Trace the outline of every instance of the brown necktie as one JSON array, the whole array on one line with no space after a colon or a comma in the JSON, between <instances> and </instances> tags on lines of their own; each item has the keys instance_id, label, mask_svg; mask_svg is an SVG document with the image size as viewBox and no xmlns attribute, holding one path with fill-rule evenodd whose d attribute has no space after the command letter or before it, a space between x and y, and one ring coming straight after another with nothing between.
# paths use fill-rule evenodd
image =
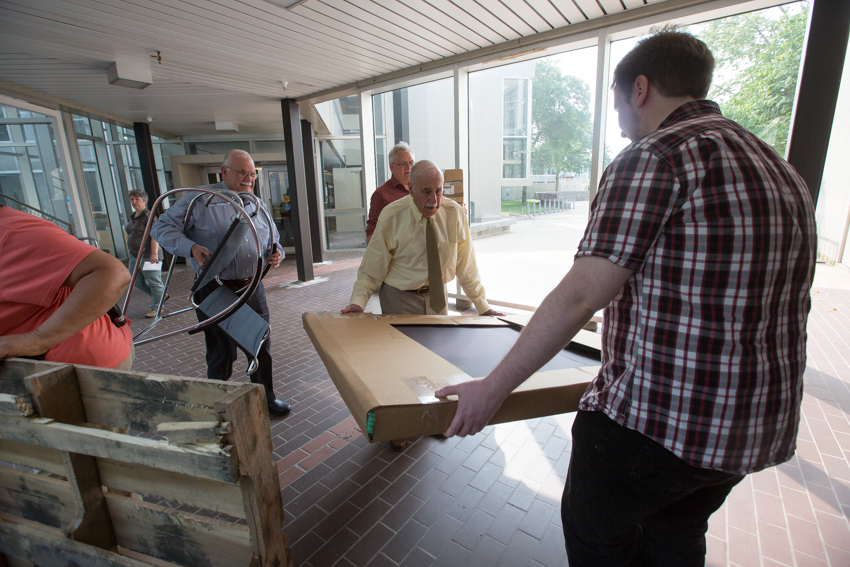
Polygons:
<instances>
[{"instance_id":1,"label":"brown necktie","mask_svg":"<svg viewBox=\"0 0 850 567\"><path fill-rule=\"evenodd\" d=\"M431 309L436 313L441 313L446 306L441 270L441 265L438 244L434 228L430 218L426 218L426 247L428 270L428 279L430 302Z\"/></svg>"}]
</instances>

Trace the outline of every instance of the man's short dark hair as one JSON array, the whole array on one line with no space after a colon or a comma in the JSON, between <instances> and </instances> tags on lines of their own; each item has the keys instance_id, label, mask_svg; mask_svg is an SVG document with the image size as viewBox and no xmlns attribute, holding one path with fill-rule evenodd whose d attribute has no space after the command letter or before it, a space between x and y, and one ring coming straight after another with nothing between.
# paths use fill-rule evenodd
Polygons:
<instances>
[{"instance_id":1,"label":"man's short dark hair","mask_svg":"<svg viewBox=\"0 0 850 567\"><path fill-rule=\"evenodd\" d=\"M148 201L148 196L146 192L142 190L138 189L134 189L129 192L129 197L132 198L134 197L139 198L146 202Z\"/></svg>"},{"instance_id":2,"label":"man's short dark hair","mask_svg":"<svg viewBox=\"0 0 850 567\"><path fill-rule=\"evenodd\" d=\"M666 29L642 40L619 62L614 72L613 89L620 88L622 93L631 93L631 87L638 76L643 75L663 96L674 97L690 96L696 99L705 99L711 84L714 67L714 58L705 43L688 33Z\"/></svg>"}]
</instances>

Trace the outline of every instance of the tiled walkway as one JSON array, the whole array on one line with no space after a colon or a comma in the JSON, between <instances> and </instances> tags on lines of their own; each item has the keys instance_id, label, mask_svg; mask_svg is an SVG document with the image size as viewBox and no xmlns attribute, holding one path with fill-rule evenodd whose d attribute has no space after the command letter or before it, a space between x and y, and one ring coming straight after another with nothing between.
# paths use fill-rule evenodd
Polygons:
<instances>
[{"instance_id":1,"label":"tiled walkway","mask_svg":"<svg viewBox=\"0 0 850 567\"><path fill-rule=\"evenodd\" d=\"M356 253L331 253L325 257L333 263L315 268L315 275L329 280L302 288L282 288L280 284L297 279L294 262L288 259L265 279L272 321L272 343L278 396L293 402L293 414L270 422L295 566L313 567L423 565L566 566L558 507L569 460L571 416L565 415L489 427L476 437L438 441L429 437L418 439L402 453L393 453L385 443L370 444L361 435L301 326L302 312L336 310L347 304L360 256ZM787 464L747 477L710 521L707 566L850 566L850 348L850 276L838 268L819 265L811 319L806 392L797 456ZM205 373L203 337L183 334L138 347L135 370L203 377ZM176 275L167 307L173 309L185 303L174 290L187 290L192 274L184 269ZM134 293L128 315L137 319L133 329L141 329L146 298ZM243 380L244 364L239 362L233 379ZM176 316L159 327L176 327Z\"/></svg>"}]
</instances>

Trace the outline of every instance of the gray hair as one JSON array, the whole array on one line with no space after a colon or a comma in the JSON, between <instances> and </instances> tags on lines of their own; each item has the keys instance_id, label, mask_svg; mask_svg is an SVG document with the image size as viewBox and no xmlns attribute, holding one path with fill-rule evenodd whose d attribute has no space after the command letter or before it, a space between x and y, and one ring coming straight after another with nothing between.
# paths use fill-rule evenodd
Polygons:
<instances>
[{"instance_id":1,"label":"gray hair","mask_svg":"<svg viewBox=\"0 0 850 567\"><path fill-rule=\"evenodd\" d=\"M412 159L415 161L414 153L412 147L407 143L403 141L400 141L389 151L388 156L388 161L392 163L395 159L396 155L402 152L406 152L410 153Z\"/></svg>"},{"instance_id":2,"label":"gray hair","mask_svg":"<svg viewBox=\"0 0 850 567\"><path fill-rule=\"evenodd\" d=\"M234 158L239 157L244 157L251 158L250 154L244 150L238 149L233 149L228 152L225 156L222 165L229 168L231 165Z\"/></svg>"},{"instance_id":3,"label":"gray hair","mask_svg":"<svg viewBox=\"0 0 850 567\"><path fill-rule=\"evenodd\" d=\"M415 163L411 170L410 177L410 189L411 191L415 190L416 180L427 175L435 172L439 174L441 178L444 178L443 171L434 163L428 160L422 160Z\"/></svg>"},{"instance_id":4,"label":"gray hair","mask_svg":"<svg viewBox=\"0 0 850 567\"><path fill-rule=\"evenodd\" d=\"M146 202L148 201L148 197L147 193L143 190L138 189L134 189L129 192L129 197L132 198L134 197L139 198Z\"/></svg>"}]
</instances>

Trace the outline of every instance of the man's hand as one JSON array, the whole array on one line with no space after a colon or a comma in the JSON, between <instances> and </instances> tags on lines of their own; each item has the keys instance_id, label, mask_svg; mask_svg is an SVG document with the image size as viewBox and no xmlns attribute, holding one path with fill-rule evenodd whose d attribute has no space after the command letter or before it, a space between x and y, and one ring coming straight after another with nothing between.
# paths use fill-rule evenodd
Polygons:
<instances>
[{"instance_id":1,"label":"man's hand","mask_svg":"<svg viewBox=\"0 0 850 567\"><path fill-rule=\"evenodd\" d=\"M191 251L192 256L195 261L201 268L212 255L212 253L206 248L198 244L193 244Z\"/></svg>"},{"instance_id":2,"label":"man's hand","mask_svg":"<svg viewBox=\"0 0 850 567\"><path fill-rule=\"evenodd\" d=\"M441 399L450 395L458 395L457 410L449 429L444 433L445 437L474 435L483 429L488 423L499 408L509 392L502 394L485 379L481 380L473 380L459 384L446 386L436 391L435 396Z\"/></svg>"},{"instance_id":3,"label":"man's hand","mask_svg":"<svg viewBox=\"0 0 850 567\"><path fill-rule=\"evenodd\" d=\"M0 336L0 359L25 356L29 357L44 354L49 350L50 346L38 332L33 332L3 336Z\"/></svg>"},{"instance_id":4,"label":"man's hand","mask_svg":"<svg viewBox=\"0 0 850 567\"><path fill-rule=\"evenodd\" d=\"M341 313L363 313L363 308L356 304L351 304L341 310Z\"/></svg>"},{"instance_id":5,"label":"man's hand","mask_svg":"<svg viewBox=\"0 0 850 567\"><path fill-rule=\"evenodd\" d=\"M487 311L483 313L479 314L482 316L505 316L505 313L499 312L491 308Z\"/></svg>"},{"instance_id":6,"label":"man's hand","mask_svg":"<svg viewBox=\"0 0 850 567\"><path fill-rule=\"evenodd\" d=\"M269 264L274 268L278 267L282 259L283 255L281 250L277 249L269 258Z\"/></svg>"}]
</instances>

